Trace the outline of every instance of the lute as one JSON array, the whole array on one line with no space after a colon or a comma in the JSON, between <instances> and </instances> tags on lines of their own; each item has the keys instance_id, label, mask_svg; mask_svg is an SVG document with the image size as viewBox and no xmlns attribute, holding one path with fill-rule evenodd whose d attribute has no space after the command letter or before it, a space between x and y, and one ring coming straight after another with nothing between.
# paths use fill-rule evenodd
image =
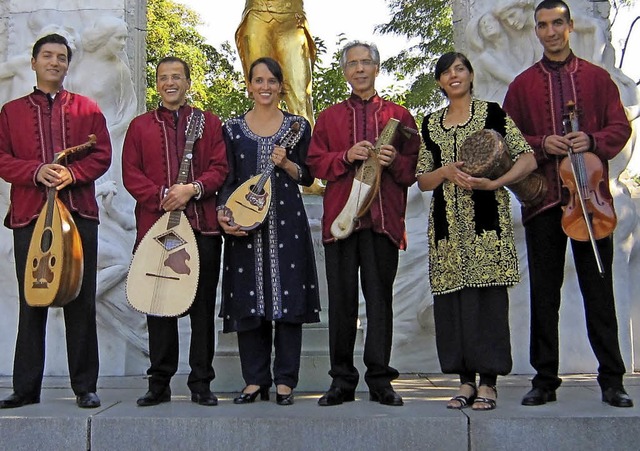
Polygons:
<instances>
[{"instance_id":1,"label":"lute","mask_svg":"<svg viewBox=\"0 0 640 451\"><path fill-rule=\"evenodd\" d=\"M195 298L199 277L199 255L196 239L192 228L184 212L175 210L163 214L148 231L140 242L132 259L126 283L126 293L128 302L135 310L152 316L171 317L179 316L188 310ZM204 114L195 108L187 126L185 149L175 184L185 184L188 179L195 141L201 137L204 129Z\"/></svg>"},{"instance_id":2,"label":"lute","mask_svg":"<svg viewBox=\"0 0 640 451\"><path fill-rule=\"evenodd\" d=\"M62 307L76 298L80 292L84 268L83 263L83 251L81 238L71 214L59 198L57 187L48 187L47 192L47 199L35 225L28 252L26 262L24 284L25 299L28 305L35 307ZM86 143L65 149L55 155L52 164L59 164L70 154L90 148L96 141L96 136L92 134Z\"/></svg>"},{"instance_id":3,"label":"lute","mask_svg":"<svg viewBox=\"0 0 640 451\"><path fill-rule=\"evenodd\" d=\"M271 175L275 167L273 160L269 157L266 165L262 173L252 177L236 188L227 200L223 208L225 216L230 218L229 224L233 226L240 225L240 230L249 231L256 229L263 223L268 214L272 196ZM292 123L280 141L280 147L291 148L297 144L302 135L300 123L296 121Z\"/></svg>"}]
</instances>

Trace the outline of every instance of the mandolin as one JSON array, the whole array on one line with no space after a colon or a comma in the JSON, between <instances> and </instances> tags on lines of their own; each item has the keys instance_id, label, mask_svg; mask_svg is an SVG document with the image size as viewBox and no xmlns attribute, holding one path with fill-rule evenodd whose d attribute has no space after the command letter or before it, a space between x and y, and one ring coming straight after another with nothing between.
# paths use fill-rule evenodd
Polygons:
<instances>
[{"instance_id":1,"label":"mandolin","mask_svg":"<svg viewBox=\"0 0 640 451\"><path fill-rule=\"evenodd\" d=\"M199 276L199 255L196 239L192 228L184 212L177 210L164 213L148 231L140 242L132 259L126 283L126 293L128 302L135 310L152 316L171 317L179 316L188 310L195 298ZM187 136L185 148L176 184L183 184L187 182L195 141L201 137L204 129L204 116L201 111L195 109L187 126Z\"/></svg>"},{"instance_id":2,"label":"mandolin","mask_svg":"<svg viewBox=\"0 0 640 451\"><path fill-rule=\"evenodd\" d=\"M232 226L240 225L240 230L249 231L256 229L264 222L269 211L271 200L271 175L275 167L273 160L269 158L266 166L262 173L252 177L240 185L228 198L223 208L225 216L230 218L229 224ZM290 127L280 141L280 146L284 148L290 148L296 145L302 135L300 124L298 121L292 123Z\"/></svg>"},{"instance_id":3,"label":"mandolin","mask_svg":"<svg viewBox=\"0 0 640 451\"><path fill-rule=\"evenodd\" d=\"M28 305L35 307L62 307L76 298L80 292L84 268L83 263L83 252L81 238L71 214L59 198L57 187L48 187L47 192L47 199L35 225L28 252L26 262L24 284L25 299ZM96 136L92 134L86 143L65 149L55 155L52 163L59 164L70 154L89 148L96 143Z\"/></svg>"}]
</instances>

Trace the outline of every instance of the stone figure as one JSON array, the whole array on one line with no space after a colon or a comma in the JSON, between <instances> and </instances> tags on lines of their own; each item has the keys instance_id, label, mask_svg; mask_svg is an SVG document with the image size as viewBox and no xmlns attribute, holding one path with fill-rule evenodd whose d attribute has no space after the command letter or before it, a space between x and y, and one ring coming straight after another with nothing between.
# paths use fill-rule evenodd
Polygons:
<instances>
[{"instance_id":1,"label":"stone figure","mask_svg":"<svg viewBox=\"0 0 640 451\"><path fill-rule=\"evenodd\" d=\"M509 84L519 72L520 68L512 57L512 47L508 39L506 31L499 20L491 11L487 12L479 16L477 20L471 20L466 29L466 36L471 52L473 64L477 69L477 74L474 80L474 93L477 98L501 102L504 98Z\"/></svg>"},{"instance_id":2,"label":"stone figure","mask_svg":"<svg viewBox=\"0 0 640 451\"><path fill-rule=\"evenodd\" d=\"M119 161L119 155L126 130L130 121L135 115L137 102L131 74L124 51L128 32L126 24L123 20L112 16L104 16L97 19L93 25L84 30L81 39L81 43L83 52L79 59L77 69L71 74L69 82L70 87L96 100L106 117L116 155L115 161ZM103 179L108 180L116 180L121 187L120 164L113 164ZM132 222L124 227L131 230L135 227Z\"/></svg>"},{"instance_id":3,"label":"stone figure","mask_svg":"<svg viewBox=\"0 0 640 451\"><path fill-rule=\"evenodd\" d=\"M42 11L36 11L29 14L26 20L26 26L21 38L20 47L14 52L7 55L7 59L0 66L0 103L3 104L12 99L29 93L34 85L35 80L34 73L30 65L32 45L38 38L53 33L60 34L66 38L72 51L76 55L76 33L72 27L60 25L61 21L53 20L57 17Z\"/></svg>"},{"instance_id":4,"label":"stone figure","mask_svg":"<svg viewBox=\"0 0 640 451\"><path fill-rule=\"evenodd\" d=\"M313 127L314 121L311 96L312 70L316 56L316 46L310 33L303 7L303 0L246 0L242 20L235 34L236 43L246 78L250 64L259 57L268 56L278 61L283 68L284 82L284 100L290 112L305 117Z\"/></svg>"},{"instance_id":5,"label":"stone figure","mask_svg":"<svg viewBox=\"0 0 640 451\"><path fill-rule=\"evenodd\" d=\"M130 122L136 114L137 99L130 70L124 50L128 33L126 23L120 18L107 15L98 18L81 33L80 46L82 51L74 71L69 76L69 87L96 100L105 115L113 146L113 163L106 174L97 181L96 196L101 206L101 219L99 241L100 251L98 257L98 320L111 331L123 335L130 344L142 352L146 349L144 318L127 305L124 284L130 262L135 226L133 211L134 201L123 186L120 161L125 133Z\"/></svg>"},{"instance_id":6,"label":"stone figure","mask_svg":"<svg viewBox=\"0 0 640 451\"><path fill-rule=\"evenodd\" d=\"M534 0L501 0L496 3L492 12L499 19L505 30L512 51L510 56L519 69L518 73L535 62L540 57L541 53L538 49L537 42L535 39L534 29L533 12L537 2Z\"/></svg>"}]
</instances>

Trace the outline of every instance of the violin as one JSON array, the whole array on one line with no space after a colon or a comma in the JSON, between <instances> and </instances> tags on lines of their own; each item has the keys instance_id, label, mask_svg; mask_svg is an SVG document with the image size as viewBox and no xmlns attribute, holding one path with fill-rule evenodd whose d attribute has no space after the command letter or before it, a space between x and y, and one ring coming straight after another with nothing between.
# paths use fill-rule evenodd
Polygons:
<instances>
[{"instance_id":1,"label":"violin","mask_svg":"<svg viewBox=\"0 0 640 451\"><path fill-rule=\"evenodd\" d=\"M569 202L562 207L563 213L561 222L563 230L569 237L578 241L591 241L601 276L604 272L596 244L596 240L610 236L617 224L617 219L612 201L606 193L607 180L604 179L604 166L601 160L594 153L588 152L575 153L570 146L567 156L560 163L559 172L563 185L569 192ZM565 133L580 131L578 116L574 102L570 101L566 104L568 112L563 121Z\"/></svg>"}]
</instances>

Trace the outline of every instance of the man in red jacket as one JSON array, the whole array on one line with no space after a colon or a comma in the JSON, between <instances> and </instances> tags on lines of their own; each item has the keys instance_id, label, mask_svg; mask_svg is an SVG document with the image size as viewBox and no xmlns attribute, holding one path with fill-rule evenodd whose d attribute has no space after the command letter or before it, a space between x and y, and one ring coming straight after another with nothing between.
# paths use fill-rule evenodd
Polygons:
<instances>
[{"instance_id":1,"label":"man in red jacket","mask_svg":"<svg viewBox=\"0 0 640 451\"><path fill-rule=\"evenodd\" d=\"M522 399L522 405L533 406L556 400L556 389L560 386L558 326L567 239L561 225L563 200L559 166L570 148L576 153L590 152L602 161L603 173L597 189L602 199L611 200L608 181L608 161L619 153L629 138L631 129L620 100L618 89L605 70L575 56L569 46L569 35L574 29L568 6L561 0L543 0L535 10L536 34L544 49L543 59L516 77L510 86L503 105L534 150L539 172L546 178L548 189L545 199L538 206L523 208L522 213L526 236L531 292L530 362L536 371L531 390ZM617 407L630 407L634 404L623 387L624 363L620 354L612 275L613 241L611 235L596 241L605 275L600 277L591 242L570 240L585 309L589 341L599 362L598 382L602 391L602 401ZM568 102L573 102L579 114L580 130L564 130L563 124Z\"/></svg>"},{"instance_id":2,"label":"man in red jacket","mask_svg":"<svg viewBox=\"0 0 640 451\"><path fill-rule=\"evenodd\" d=\"M81 289L77 298L64 307L68 361L71 384L79 407L92 409L101 405L95 390L99 367L95 309L98 219L98 206L95 199L94 181L107 171L111 161L111 144L104 117L95 101L65 90L62 86L73 54L65 38L55 33L39 39L33 47L31 63L36 75L36 86L31 94L7 103L0 113L0 177L11 184L11 203L4 224L13 230L15 262L20 305L13 374L13 394L0 402L0 408L12 408L39 402L45 361L45 334L48 308L27 306L24 294L25 267L29 246L36 222L47 198L47 189L54 187L58 190L58 197L70 211L81 237L84 259L84 270ZM90 134L95 134L98 140L90 149L67 157L65 165L53 164L54 155L64 149L86 143Z\"/></svg>"},{"instance_id":3,"label":"man in red jacket","mask_svg":"<svg viewBox=\"0 0 640 451\"><path fill-rule=\"evenodd\" d=\"M352 88L352 94L348 99L323 111L317 120L308 154L307 163L316 178L327 180L322 223L329 301L330 351L332 386L317 402L322 406L330 406L353 400L359 376L353 362L353 356L358 315L358 273L366 303L367 329L363 361L367 367L365 379L370 391L370 399L386 405L403 405L402 398L392 388L391 381L398 377L398 371L389 366L392 343L393 315L393 288L398 262L398 251L406 247L404 219L408 187L415 182L415 171L420 140L415 132L409 139L403 139L399 133L392 142L381 147L378 158L381 168L380 190L373 200L370 210L355 224L353 233L344 239L336 239L331 232L331 225L347 203L359 163L368 159L370 150L390 118L400 120L401 127L417 130L415 120L405 108L379 97L375 89L375 80L379 72L380 56L376 45L356 41L347 44L342 51L341 64L345 78Z\"/></svg>"},{"instance_id":4,"label":"man in red jacket","mask_svg":"<svg viewBox=\"0 0 640 451\"><path fill-rule=\"evenodd\" d=\"M195 299L187 313L191 321L191 336L189 362L192 369L187 381L191 394L191 400L201 405L214 406L219 402L209 388L214 377L213 362L215 339L215 301L220 267L221 239L216 210L216 195L224 181L228 170L221 122L218 117L208 112L204 112L205 125L201 137L195 141L187 184L176 184L186 142L186 128L194 110L186 101L186 95L191 85L189 65L177 57L166 57L159 62L156 71L157 89L162 101L157 109L138 116L130 124L124 142L122 162L123 181L126 188L136 200L137 246L150 228L165 212L183 209L195 233L200 259L200 274ZM149 351L151 365L147 372L150 377L148 392L136 401L139 406L150 406L171 400L170 380L178 369L178 331L177 318L148 315Z\"/></svg>"}]
</instances>

